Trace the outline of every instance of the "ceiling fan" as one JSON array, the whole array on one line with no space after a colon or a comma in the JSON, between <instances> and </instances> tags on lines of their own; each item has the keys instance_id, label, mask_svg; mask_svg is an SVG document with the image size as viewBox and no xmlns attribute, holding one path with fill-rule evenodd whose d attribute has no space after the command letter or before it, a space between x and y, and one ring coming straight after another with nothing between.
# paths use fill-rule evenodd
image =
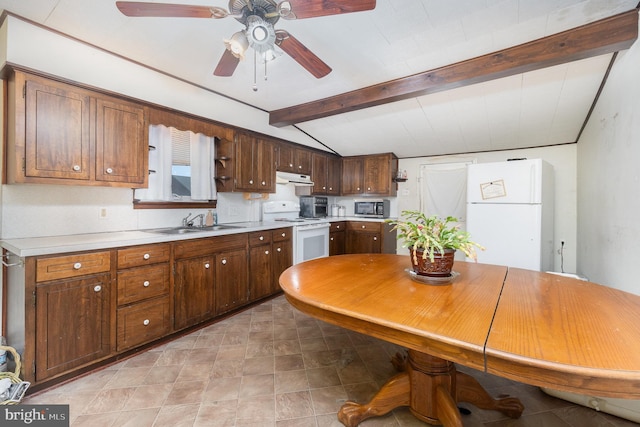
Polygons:
<instances>
[{"instance_id":1,"label":"ceiling fan","mask_svg":"<svg viewBox=\"0 0 640 427\"><path fill-rule=\"evenodd\" d=\"M274 48L276 45L318 79L332 72L331 68L293 36L284 30L273 28L279 19L302 19L371 10L376 7L376 0L285 0L277 3L273 0L229 0L229 11L221 7L122 1L116 1L116 5L123 14L130 17L176 17L221 19L229 16L234 18L245 26L244 30L236 32L231 38L224 40L226 48L214 71L215 76L231 76L249 46L265 63L278 55Z\"/></svg>"}]
</instances>

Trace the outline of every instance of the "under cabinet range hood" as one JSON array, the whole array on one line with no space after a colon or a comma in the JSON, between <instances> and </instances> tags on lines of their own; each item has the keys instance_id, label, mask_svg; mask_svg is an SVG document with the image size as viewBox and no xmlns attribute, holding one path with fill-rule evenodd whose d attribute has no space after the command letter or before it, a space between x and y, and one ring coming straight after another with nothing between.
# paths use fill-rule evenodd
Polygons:
<instances>
[{"instance_id":1,"label":"under cabinet range hood","mask_svg":"<svg viewBox=\"0 0 640 427\"><path fill-rule=\"evenodd\" d=\"M297 186L313 186L313 182L311 180L310 176L306 175L286 172L276 171L276 184L293 184Z\"/></svg>"}]
</instances>

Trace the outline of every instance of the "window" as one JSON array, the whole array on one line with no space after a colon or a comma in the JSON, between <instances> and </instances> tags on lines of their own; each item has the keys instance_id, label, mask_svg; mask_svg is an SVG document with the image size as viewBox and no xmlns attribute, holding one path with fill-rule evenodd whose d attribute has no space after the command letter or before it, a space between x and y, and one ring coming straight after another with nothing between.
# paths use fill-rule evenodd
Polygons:
<instances>
[{"instance_id":1,"label":"window","mask_svg":"<svg viewBox=\"0 0 640 427\"><path fill-rule=\"evenodd\" d=\"M215 174L214 168L215 138L208 136L161 125L151 125L149 129L149 164L150 172L148 189L134 189L134 203L160 203L175 202L179 208L185 203L198 203L209 204L216 199Z\"/></svg>"}]
</instances>

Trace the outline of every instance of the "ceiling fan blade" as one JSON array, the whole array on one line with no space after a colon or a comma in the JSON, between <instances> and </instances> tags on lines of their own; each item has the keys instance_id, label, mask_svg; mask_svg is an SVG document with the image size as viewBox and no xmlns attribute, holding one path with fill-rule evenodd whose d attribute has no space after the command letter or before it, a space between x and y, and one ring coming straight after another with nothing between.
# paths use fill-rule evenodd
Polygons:
<instances>
[{"instance_id":1,"label":"ceiling fan blade","mask_svg":"<svg viewBox=\"0 0 640 427\"><path fill-rule=\"evenodd\" d=\"M213 73L216 76L227 77L232 76L240 60L233 55L227 48L225 50Z\"/></svg>"},{"instance_id":2,"label":"ceiling fan blade","mask_svg":"<svg viewBox=\"0 0 640 427\"><path fill-rule=\"evenodd\" d=\"M287 19L301 19L348 13L371 10L375 8L376 4L376 0L284 0L277 5L282 18Z\"/></svg>"},{"instance_id":3,"label":"ceiling fan blade","mask_svg":"<svg viewBox=\"0 0 640 427\"><path fill-rule=\"evenodd\" d=\"M189 5L157 3L137 2L117 1L116 6L125 16L134 17L176 17L199 18L223 18L229 15L228 11L222 8L216 7Z\"/></svg>"},{"instance_id":4,"label":"ceiling fan blade","mask_svg":"<svg viewBox=\"0 0 640 427\"><path fill-rule=\"evenodd\" d=\"M283 30L276 30L276 44L292 58L318 79L323 77L330 73L332 69L318 57L295 38L287 32Z\"/></svg>"}]
</instances>

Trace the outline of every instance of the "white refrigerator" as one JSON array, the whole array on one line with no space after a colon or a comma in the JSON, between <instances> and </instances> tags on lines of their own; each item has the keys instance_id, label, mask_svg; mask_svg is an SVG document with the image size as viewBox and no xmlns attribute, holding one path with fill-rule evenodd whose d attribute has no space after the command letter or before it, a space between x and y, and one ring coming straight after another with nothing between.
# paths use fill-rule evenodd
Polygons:
<instances>
[{"instance_id":1,"label":"white refrigerator","mask_svg":"<svg viewBox=\"0 0 640 427\"><path fill-rule=\"evenodd\" d=\"M554 239L553 219L554 213L553 203L554 199L553 167L541 159L519 159L510 161L474 164L468 166L467 177L467 228L473 240L485 247L486 251L478 251L478 262L541 271L554 270L554 259L553 255Z\"/></svg>"}]
</instances>

